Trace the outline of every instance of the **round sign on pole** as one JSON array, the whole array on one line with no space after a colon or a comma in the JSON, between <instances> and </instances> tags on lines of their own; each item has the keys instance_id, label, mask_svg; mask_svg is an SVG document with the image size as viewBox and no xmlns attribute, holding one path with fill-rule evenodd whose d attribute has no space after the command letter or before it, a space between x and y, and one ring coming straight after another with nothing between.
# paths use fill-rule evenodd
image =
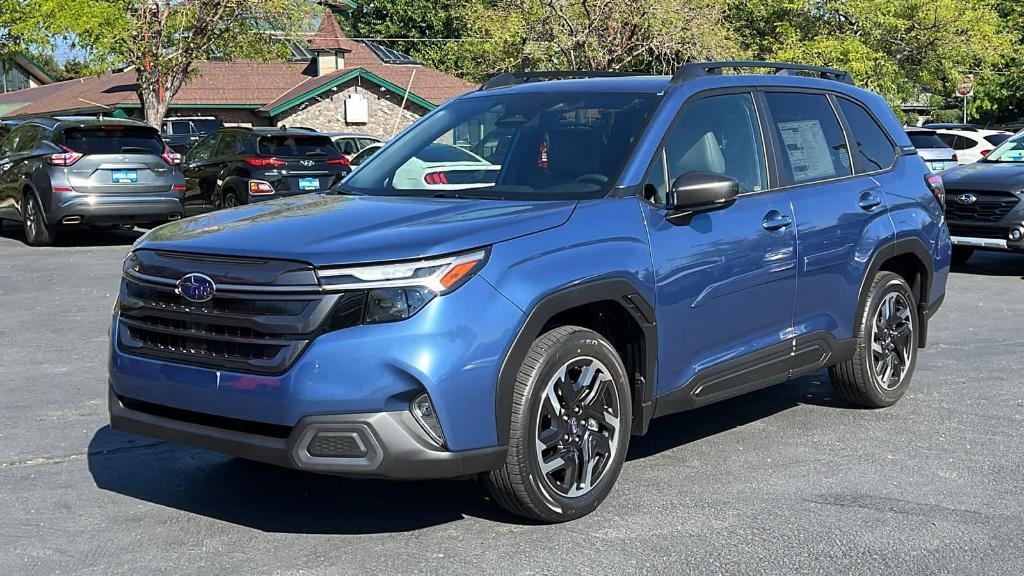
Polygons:
<instances>
[{"instance_id":1,"label":"round sign on pole","mask_svg":"<svg viewBox=\"0 0 1024 576\"><path fill-rule=\"evenodd\" d=\"M974 78L972 74L966 74L961 80L957 87L957 91L960 96L965 98L970 96L973 94L974 86Z\"/></svg>"}]
</instances>

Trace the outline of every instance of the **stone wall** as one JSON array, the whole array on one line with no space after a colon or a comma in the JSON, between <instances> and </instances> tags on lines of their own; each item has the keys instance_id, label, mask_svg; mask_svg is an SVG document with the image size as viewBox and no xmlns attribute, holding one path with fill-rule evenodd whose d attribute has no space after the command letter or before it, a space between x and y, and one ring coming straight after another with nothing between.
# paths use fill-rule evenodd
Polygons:
<instances>
[{"instance_id":1,"label":"stone wall","mask_svg":"<svg viewBox=\"0 0 1024 576\"><path fill-rule=\"evenodd\" d=\"M373 83L363 80L361 87L357 78L285 112L273 119L275 125L299 126L313 128L320 131L348 131L366 133L386 141L394 135L397 117L397 130L400 131L426 114L427 110L407 100L404 111L401 109L402 97ZM368 123L350 124L345 121L345 102L347 97L354 92L361 94L368 101Z\"/></svg>"}]
</instances>

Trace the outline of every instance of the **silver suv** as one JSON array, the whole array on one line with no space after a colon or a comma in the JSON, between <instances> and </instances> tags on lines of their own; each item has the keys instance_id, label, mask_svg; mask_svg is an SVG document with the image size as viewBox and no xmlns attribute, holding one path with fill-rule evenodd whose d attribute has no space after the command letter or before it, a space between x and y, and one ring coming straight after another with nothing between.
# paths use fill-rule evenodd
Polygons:
<instances>
[{"instance_id":1,"label":"silver suv","mask_svg":"<svg viewBox=\"0 0 1024 576\"><path fill-rule=\"evenodd\" d=\"M29 245L51 245L60 227L76 226L109 227L156 224L181 218L184 179L179 167L181 157L166 146L156 129L137 121L114 119L87 119L33 118L22 123L0 143L0 220L22 221Z\"/></svg>"}]
</instances>

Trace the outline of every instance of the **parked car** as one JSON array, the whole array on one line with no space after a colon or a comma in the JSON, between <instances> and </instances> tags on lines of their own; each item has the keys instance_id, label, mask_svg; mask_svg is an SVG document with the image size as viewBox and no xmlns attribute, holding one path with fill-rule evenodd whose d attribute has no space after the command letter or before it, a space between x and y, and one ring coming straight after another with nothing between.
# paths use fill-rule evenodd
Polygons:
<instances>
[{"instance_id":1,"label":"parked car","mask_svg":"<svg viewBox=\"0 0 1024 576\"><path fill-rule=\"evenodd\" d=\"M1013 134L1001 131L976 129L978 130L938 130L937 134L946 144L955 150L961 165L976 162L988 155L994 148L1008 139Z\"/></svg>"},{"instance_id":2,"label":"parked car","mask_svg":"<svg viewBox=\"0 0 1024 576\"><path fill-rule=\"evenodd\" d=\"M1024 179L1024 131L1005 141L980 161L943 173L946 190L946 217L953 244L952 260L954 264L962 264L968 261L976 249L1024 252Z\"/></svg>"},{"instance_id":3,"label":"parked car","mask_svg":"<svg viewBox=\"0 0 1024 576\"><path fill-rule=\"evenodd\" d=\"M255 128L234 127L217 130L198 143L186 156L183 163L186 185L184 202L187 215L275 198L329 190L351 171L348 161L333 144L328 136L303 130L271 128Z\"/></svg>"},{"instance_id":4,"label":"parked car","mask_svg":"<svg viewBox=\"0 0 1024 576\"><path fill-rule=\"evenodd\" d=\"M181 218L184 181L179 167L180 157L165 145L155 129L137 121L109 119L66 120L57 118L33 118L18 125L0 145L0 220L22 221L29 245L50 245L61 228L76 226L106 227L156 224Z\"/></svg>"},{"instance_id":5,"label":"parked car","mask_svg":"<svg viewBox=\"0 0 1024 576\"><path fill-rule=\"evenodd\" d=\"M459 190L471 188L493 186L502 166L493 164L468 151L453 145L440 143L433 143L420 150L402 166L397 169L391 185L397 189L423 189L421 188Z\"/></svg>"},{"instance_id":6,"label":"parked car","mask_svg":"<svg viewBox=\"0 0 1024 576\"><path fill-rule=\"evenodd\" d=\"M302 196L169 224L143 237L127 257L111 335L110 410L112 427L309 471L355 476L411 479L480 476L496 502L517 514L549 522L572 520L593 511L610 492L624 463L631 435L646 433L652 418L702 406L827 368L840 396L855 406L891 406L907 392L929 320L943 301L951 247L943 218L941 177L931 174L881 96L854 87L845 71L760 62L787 75L722 75L721 69L750 63L702 63L684 65L671 79L576 72L502 74L415 124L360 166L331 194ZM397 187L399 170L434 147L489 123L516 129L493 184Z\"/></svg>"},{"instance_id":7,"label":"parked car","mask_svg":"<svg viewBox=\"0 0 1024 576\"><path fill-rule=\"evenodd\" d=\"M383 143L375 143L367 146L361 150L350 159L350 165L354 167L358 166L367 160L381 148L383 147Z\"/></svg>"},{"instance_id":8,"label":"parked car","mask_svg":"<svg viewBox=\"0 0 1024 576\"><path fill-rule=\"evenodd\" d=\"M371 144L376 144L382 142L379 138L366 134L351 132L323 132L323 134L331 138L335 145L345 156L351 160L356 154Z\"/></svg>"},{"instance_id":9,"label":"parked car","mask_svg":"<svg viewBox=\"0 0 1024 576\"><path fill-rule=\"evenodd\" d=\"M932 172L939 172L956 167L959 163L956 152L942 140L934 130L909 127L905 130L912 144L916 148L919 155L925 160L926 164Z\"/></svg>"},{"instance_id":10,"label":"parked car","mask_svg":"<svg viewBox=\"0 0 1024 576\"><path fill-rule=\"evenodd\" d=\"M225 126L223 120L213 116L174 116L166 118L163 122L161 134L168 146L180 154L185 154L198 142L210 133Z\"/></svg>"}]
</instances>

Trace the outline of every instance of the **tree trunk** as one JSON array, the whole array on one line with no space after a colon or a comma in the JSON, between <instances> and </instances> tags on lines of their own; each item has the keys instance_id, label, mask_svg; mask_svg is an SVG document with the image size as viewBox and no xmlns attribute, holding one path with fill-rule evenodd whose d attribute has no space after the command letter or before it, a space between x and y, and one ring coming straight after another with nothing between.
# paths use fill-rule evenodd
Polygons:
<instances>
[{"instance_id":1,"label":"tree trunk","mask_svg":"<svg viewBox=\"0 0 1024 576\"><path fill-rule=\"evenodd\" d=\"M157 73L140 69L137 73L138 90L137 94L142 108L144 121L151 126L159 130L166 115L170 101L166 94L161 99L160 79Z\"/></svg>"}]
</instances>

